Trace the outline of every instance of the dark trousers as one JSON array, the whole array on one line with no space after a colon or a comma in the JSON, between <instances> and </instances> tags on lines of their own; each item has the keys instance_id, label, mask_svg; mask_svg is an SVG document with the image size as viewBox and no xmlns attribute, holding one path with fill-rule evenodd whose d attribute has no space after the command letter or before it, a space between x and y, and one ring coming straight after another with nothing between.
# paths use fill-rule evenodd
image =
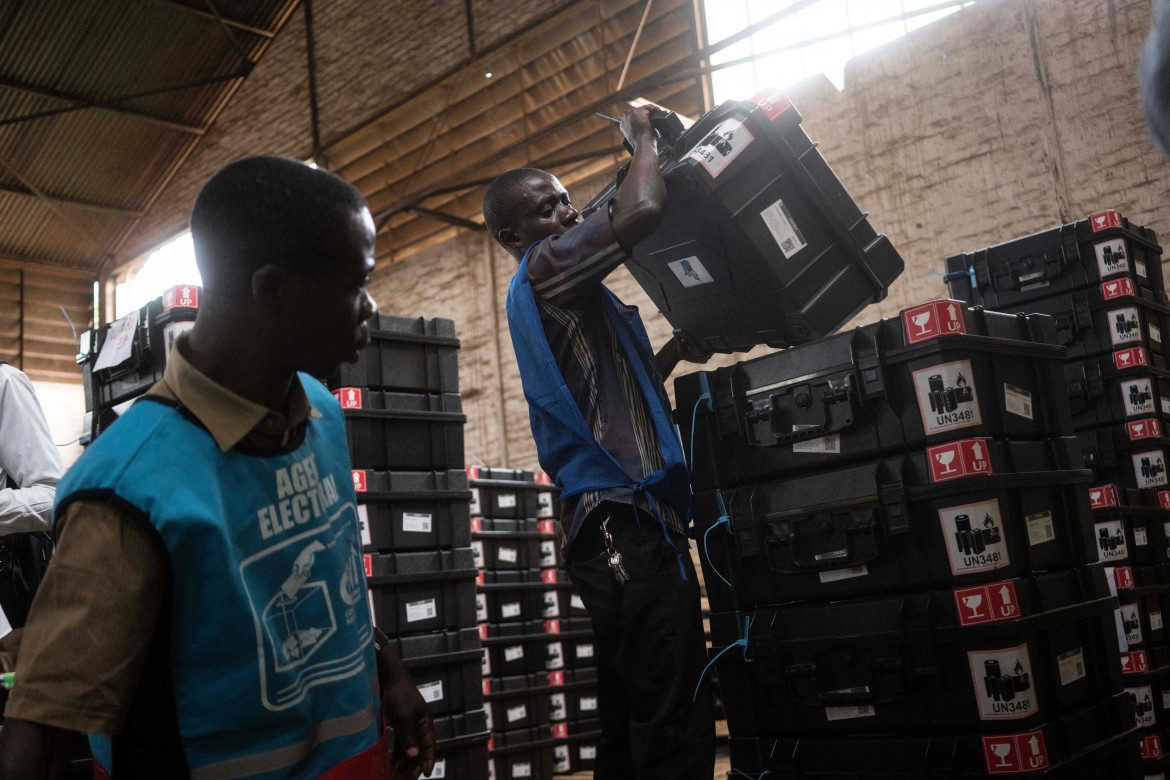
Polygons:
<instances>
[{"instance_id":1,"label":"dark trousers","mask_svg":"<svg viewBox=\"0 0 1170 780\"><path fill-rule=\"evenodd\" d=\"M605 502L590 514L568 552L567 572L593 621L598 660L599 711L602 729L594 776L608 780L711 780L714 772L714 722L712 694L705 681L693 702L696 686L707 661L700 605L700 593L686 537L671 533L669 542L657 520L626 505ZM601 542L600 523L609 513L608 527L631 581L618 585ZM680 554L686 581L680 574Z\"/></svg>"}]
</instances>

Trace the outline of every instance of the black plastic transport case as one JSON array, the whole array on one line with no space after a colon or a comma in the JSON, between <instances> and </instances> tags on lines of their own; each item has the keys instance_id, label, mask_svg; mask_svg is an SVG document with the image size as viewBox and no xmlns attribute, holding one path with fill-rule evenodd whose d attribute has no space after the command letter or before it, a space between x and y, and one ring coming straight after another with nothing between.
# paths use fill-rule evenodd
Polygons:
<instances>
[{"instance_id":1,"label":"black plastic transport case","mask_svg":"<svg viewBox=\"0 0 1170 780\"><path fill-rule=\"evenodd\" d=\"M931 735L850 735L846 740L839 737L781 736L730 739L729 750L732 770L751 777L786 778L878 778L928 780L1006 776L1068 780L1143 777L1138 731L1134 728L1134 702L1124 692L1031 729L983 735L968 732Z\"/></svg>"},{"instance_id":2,"label":"black plastic transport case","mask_svg":"<svg viewBox=\"0 0 1170 780\"><path fill-rule=\"evenodd\" d=\"M1039 727L1073 709L1090 705L1122 691L1114 613L1117 604L1099 570L1052 573L997 582L989 588L946 590L816 605L794 605L711 615L715 652L746 636L747 647L723 654L717 662L720 686L753 694L724 700L730 733L740 736L831 733L972 731L985 733Z\"/></svg>"},{"instance_id":3,"label":"black plastic transport case","mask_svg":"<svg viewBox=\"0 0 1170 780\"><path fill-rule=\"evenodd\" d=\"M715 612L801 600L826 601L940 586L973 584L1048 569L1097 561L1088 497L1091 472L1083 470L1075 439L1066 437L1049 441L1003 442L980 438L958 440L911 453L839 469L694 495L694 521L701 548L707 594Z\"/></svg>"},{"instance_id":4,"label":"black plastic transport case","mask_svg":"<svg viewBox=\"0 0 1170 780\"><path fill-rule=\"evenodd\" d=\"M358 512L363 545L367 552L402 552L416 550L451 549L470 546L470 498L465 471L459 470L420 472L395 472L355 469L352 474L358 505Z\"/></svg>"},{"instance_id":5,"label":"black plastic transport case","mask_svg":"<svg viewBox=\"0 0 1170 780\"><path fill-rule=\"evenodd\" d=\"M1132 354L1125 360L1115 354L1108 354L1067 362L1064 371L1074 428L1082 428L1121 423L1131 419L1146 417L1157 417L1165 424L1170 418L1170 370L1135 360Z\"/></svg>"},{"instance_id":6,"label":"black plastic transport case","mask_svg":"<svg viewBox=\"0 0 1170 780\"><path fill-rule=\"evenodd\" d=\"M440 318L404 317L380 314L369 324L371 345L360 352L358 362L351 364L342 364L326 382L330 389L353 387L414 392L458 393L457 354L461 343L456 336L454 321Z\"/></svg>"},{"instance_id":7,"label":"black plastic transport case","mask_svg":"<svg viewBox=\"0 0 1170 780\"><path fill-rule=\"evenodd\" d=\"M1116 211L1106 210L1084 219L973 252L950 256L946 261L947 281L954 297L997 310L1012 310L1021 304L1093 286L1107 280L1127 279L1134 285L1156 292L1164 290L1159 246L1153 230L1132 224Z\"/></svg>"},{"instance_id":8,"label":"black plastic transport case","mask_svg":"<svg viewBox=\"0 0 1170 780\"><path fill-rule=\"evenodd\" d=\"M801 116L781 92L761 94L751 101L728 101L706 114L672 143L662 142L659 163L667 188L667 206L658 230L635 247L627 267L681 338L717 353L745 351L756 345L788 346L831 334L865 306L881 299L903 269L903 260L885 237L876 233L800 126ZM583 210L583 214L604 206L614 194L622 175Z\"/></svg>"},{"instance_id":9,"label":"black plastic transport case","mask_svg":"<svg viewBox=\"0 0 1170 780\"><path fill-rule=\"evenodd\" d=\"M944 299L905 310L899 316L797 347L719 369L685 375L676 380L676 417L690 461L695 490L749 483L777 475L827 469L944 440L972 436L1030 439L1071 434L1072 428L1062 386L1065 351L1054 344L1055 331L1050 317L998 314Z\"/></svg>"},{"instance_id":10,"label":"black plastic transport case","mask_svg":"<svg viewBox=\"0 0 1170 780\"><path fill-rule=\"evenodd\" d=\"M476 574L471 551L465 548L452 551L419 552L388 554L367 553L363 555L375 625L390 636L436 631L449 631L476 626L474 593Z\"/></svg>"},{"instance_id":11,"label":"black plastic transport case","mask_svg":"<svg viewBox=\"0 0 1170 780\"><path fill-rule=\"evenodd\" d=\"M344 414L348 444L353 466L359 469L419 471L434 469L458 469L464 467L464 449L463 428L466 418L462 411L460 396L456 393L403 393L348 387L334 390Z\"/></svg>"}]
</instances>

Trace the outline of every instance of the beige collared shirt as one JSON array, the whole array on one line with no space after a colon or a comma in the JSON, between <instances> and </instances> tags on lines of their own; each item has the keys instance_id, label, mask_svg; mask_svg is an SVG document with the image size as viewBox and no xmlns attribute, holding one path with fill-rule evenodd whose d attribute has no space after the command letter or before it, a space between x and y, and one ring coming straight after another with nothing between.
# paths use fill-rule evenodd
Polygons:
<instances>
[{"instance_id":1,"label":"beige collared shirt","mask_svg":"<svg viewBox=\"0 0 1170 780\"><path fill-rule=\"evenodd\" d=\"M155 537L116 505L100 500L77 500L57 521L57 550L34 602L18 655L15 686L5 716L76 731L114 735L119 733L134 697L167 585L166 563ZM182 404L211 434L223 453L240 444L261 450L281 448L309 417L320 417L294 375L284 415L239 396L192 367L183 355L185 340L180 337L168 360L163 379L148 392Z\"/></svg>"}]
</instances>

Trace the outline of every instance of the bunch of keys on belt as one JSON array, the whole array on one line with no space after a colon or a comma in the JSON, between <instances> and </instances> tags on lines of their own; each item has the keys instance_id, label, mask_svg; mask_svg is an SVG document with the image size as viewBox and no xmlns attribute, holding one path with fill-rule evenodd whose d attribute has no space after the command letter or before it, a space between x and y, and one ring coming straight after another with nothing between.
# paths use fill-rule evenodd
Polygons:
<instances>
[{"instance_id":1,"label":"bunch of keys on belt","mask_svg":"<svg viewBox=\"0 0 1170 780\"><path fill-rule=\"evenodd\" d=\"M613 538L607 527L611 516L608 513L601 524L601 529L608 558L608 563L619 585L624 585L630 581L630 577L622 562L622 555L613 548Z\"/></svg>"}]
</instances>

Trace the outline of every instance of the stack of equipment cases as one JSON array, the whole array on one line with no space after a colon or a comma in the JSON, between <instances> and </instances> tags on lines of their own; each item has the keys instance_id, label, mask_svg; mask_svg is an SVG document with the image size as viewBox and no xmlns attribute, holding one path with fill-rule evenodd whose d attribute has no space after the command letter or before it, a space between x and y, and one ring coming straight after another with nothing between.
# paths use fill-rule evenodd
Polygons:
<instances>
[{"instance_id":1,"label":"stack of equipment cases","mask_svg":"<svg viewBox=\"0 0 1170 780\"><path fill-rule=\"evenodd\" d=\"M491 733L492 776L500 779L546 777L592 767L596 709L596 692L591 630L587 619L574 615L584 610L575 606L564 572L557 567L555 493L547 478L526 470L468 467L472 497L472 542L480 568L477 607L485 650L483 657L483 688Z\"/></svg>"},{"instance_id":2,"label":"stack of equipment cases","mask_svg":"<svg viewBox=\"0 0 1170 780\"><path fill-rule=\"evenodd\" d=\"M169 352L177 336L191 328L197 315L201 288L193 285L179 285L167 290L160 296L134 312L98 329L81 334L77 361L82 374L85 405L81 444L86 445L103 432L137 399L162 378Z\"/></svg>"},{"instance_id":3,"label":"stack of equipment cases","mask_svg":"<svg viewBox=\"0 0 1170 780\"><path fill-rule=\"evenodd\" d=\"M1162 748L1170 721L1170 653L1163 627L1163 606L1170 594L1168 527L1170 508L1167 475L1167 423L1170 419L1170 330L1170 313L1161 268L1161 251L1154 231L1133 224L1116 211L1107 210L1073 223L947 259L947 278L953 295L991 309L1010 312L1045 312L1056 318L1060 343L1068 349L1065 378L1073 425L1087 464L1096 474L1090 494L1098 559L1121 603L1116 616L1126 687L1135 697L1138 723L1143 736L1140 750L1147 776L1161 776L1166 763Z\"/></svg>"},{"instance_id":4,"label":"stack of equipment cases","mask_svg":"<svg viewBox=\"0 0 1170 780\"><path fill-rule=\"evenodd\" d=\"M692 374L676 381L678 420L692 470L695 524L711 609L712 649L728 725L732 771L751 777L979 777L1010 773L1065 777L1130 776L1139 772L1133 700L1123 691L1113 596L1103 569L1084 566L1096 558L1088 490L1093 474L1083 466L1062 389L1065 350L1058 345L1052 317L997 314L943 299L905 310L900 316L726 368Z\"/></svg>"},{"instance_id":5,"label":"stack of equipment cases","mask_svg":"<svg viewBox=\"0 0 1170 780\"><path fill-rule=\"evenodd\" d=\"M469 531L471 494L463 467L463 418L458 392L457 361L458 342L451 320L379 316L371 328L371 343L355 364L342 366L327 382L343 409L350 448L365 569L374 623L390 637L431 712L436 732L436 768L430 776L474 780L486 776L488 733L480 683L481 642L475 619L475 566Z\"/></svg>"}]
</instances>

